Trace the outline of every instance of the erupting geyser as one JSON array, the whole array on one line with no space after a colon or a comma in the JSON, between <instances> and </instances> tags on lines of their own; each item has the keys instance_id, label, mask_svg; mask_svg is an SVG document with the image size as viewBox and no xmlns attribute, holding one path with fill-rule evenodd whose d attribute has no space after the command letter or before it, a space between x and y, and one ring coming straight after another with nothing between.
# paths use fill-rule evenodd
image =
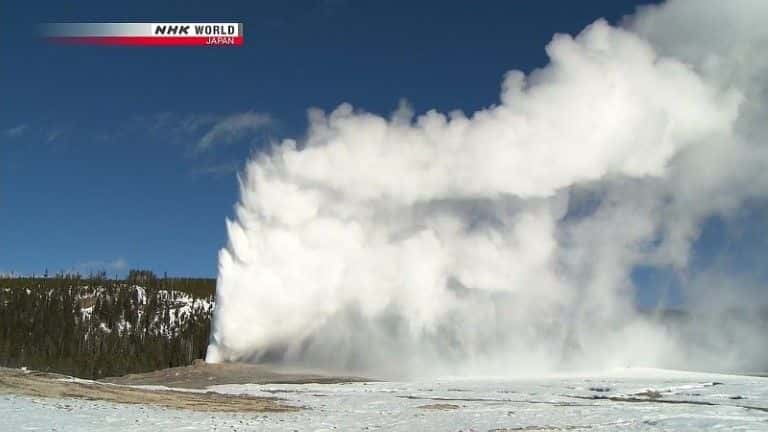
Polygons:
<instances>
[{"instance_id":1,"label":"erupting geyser","mask_svg":"<svg viewBox=\"0 0 768 432\"><path fill-rule=\"evenodd\" d=\"M514 70L503 79L500 103L472 114L428 112L416 117L404 103L390 118L356 111L346 103L328 115L312 110L306 141L286 140L250 161L241 177L241 197L234 220L227 222L229 244L220 253L216 311L207 361L278 361L388 375L437 374L514 374L568 368L592 368L633 365L751 370L765 366L767 341L753 316L755 299L739 295L740 285L724 281L716 288L699 282L689 264L690 248L707 216L728 214L749 203L762 203L768 193L768 115L764 103L768 76L768 2L690 0L641 9L617 28L599 19L574 38L557 34L546 48L551 63L527 76ZM684 294L690 308L706 308L695 324L673 329L636 310L631 273L637 266L666 268L685 276ZM743 311L726 321L717 318L716 304Z\"/></svg>"}]
</instances>

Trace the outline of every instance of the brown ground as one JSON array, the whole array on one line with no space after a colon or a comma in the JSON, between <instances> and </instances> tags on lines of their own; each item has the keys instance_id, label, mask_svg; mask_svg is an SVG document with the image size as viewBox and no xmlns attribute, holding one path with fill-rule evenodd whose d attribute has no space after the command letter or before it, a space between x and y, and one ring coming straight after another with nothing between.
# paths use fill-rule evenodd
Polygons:
<instances>
[{"instance_id":1,"label":"brown ground","mask_svg":"<svg viewBox=\"0 0 768 432\"><path fill-rule=\"evenodd\" d=\"M294 411L302 408L289 405L279 398L238 395L228 395L211 392L206 393L169 390L152 390L130 387L138 385L157 385L176 388L203 389L208 386L219 384L333 383L366 381L360 377L340 377L317 374L282 371L278 372L272 368L262 365L228 364L211 365L199 363L194 366L166 369L143 374L134 374L97 381L76 380L63 375L14 369L0 368L0 394L15 394L35 397L76 398L131 404L143 404L201 411L238 412L269 412Z\"/></svg>"},{"instance_id":2,"label":"brown ground","mask_svg":"<svg viewBox=\"0 0 768 432\"><path fill-rule=\"evenodd\" d=\"M372 381L371 379L349 376L336 376L312 372L289 369L278 366L235 363L207 364L197 360L195 365L165 369L139 374L131 374L120 377L102 379L103 382L126 385L159 385L178 388L201 389L214 385L229 384L306 384L310 383L325 384Z\"/></svg>"},{"instance_id":3,"label":"brown ground","mask_svg":"<svg viewBox=\"0 0 768 432\"><path fill-rule=\"evenodd\" d=\"M300 408L285 404L277 398L219 394L211 392L205 393L138 389L124 386L91 382L74 381L70 378L60 375L36 372L27 373L12 369L0 369L0 394L6 393L36 397L75 398L130 404L143 404L201 411L238 412L265 412L294 411Z\"/></svg>"}]
</instances>

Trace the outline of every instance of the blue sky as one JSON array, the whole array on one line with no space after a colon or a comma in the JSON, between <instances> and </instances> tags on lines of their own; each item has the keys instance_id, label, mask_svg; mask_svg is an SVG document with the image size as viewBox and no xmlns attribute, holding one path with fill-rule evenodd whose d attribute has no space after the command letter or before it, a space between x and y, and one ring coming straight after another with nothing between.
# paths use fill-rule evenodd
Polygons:
<instances>
[{"instance_id":1,"label":"blue sky","mask_svg":"<svg viewBox=\"0 0 768 432\"><path fill-rule=\"evenodd\" d=\"M8 5L0 17L0 49L6 62L0 73L0 193L0 272L36 273L75 270L83 272L104 269L111 274L123 274L128 268L149 268L160 274L215 277L218 251L226 242L224 218L230 216L238 195L236 173L247 157L275 140L304 134L307 108L314 107L330 110L345 101L370 112L390 114L405 97L417 111L459 109L469 112L497 102L502 74L511 69L529 71L547 63L544 47L555 32L576 33L601 16L614 23L637 8L633 1L490 1L348 2L337 0L283 2L30 2ZM37 23L62 21L243 21L247 42L239 48L65 46L48 44L38 37ZM694 246L693 264L697 268L719 268L768 281L762 260L768 247L766 206L754 206L725 224L716 217L709 221ZM660 300L679 305L679 277L665 270L638 268L633 274L640 304L651 305Z\"/></svg>"},{"instance_id":2,"label":"blue sky","mask_svg":"<svg viewBox=\"0 0 768 432\"><path fill-rule=\"evenodd\" d=\"M529 70L546 64L544 46L556 32L576 33L600 16L614 22L636 10L633 1L486 1L354 2L319 0L288 2L24 2L7 6L0 18L1 51L6 63L0 71L0 185L0 271L29 274L74 269L84 272L101 269L119 275L129 268L146 268L171 275L216 276L216 251L225 244L224 218L230 215L237 196L236 171L251 153L272 141L304 134L308 107L331 109L344 101L377 114L393 112L401 98L407 98L417 111L463 109L466 113L497 102L502 74L511 69ZM39 39L36 26L40 22L77 21L218 21L243 21L247 43L240 48L100 47L51 45ZM713 217L695 246L694 264L703 267L720 266L754 272L766 247L764 224L753 224L767 214L743 214L742 232L724 234L727 227ZM645 288L639 302L649 304L672 293L679 280L664 271L638 268L632 277Z\"/></svg>"},{"instance_id":3,"label":"blue sky","mask_svg":"<svg viewBox=\"0 0 768 432\"><path fill-rule=\"evenodd\" d=\"M225 243L224 218L231 214L237 195L236 170L250 154L273 140L304 134L307 107L330 109L345 101L374 113L391 113L400 98L407 98L418 112L432 108L473 110L496 102L503 73L514 68L526 71L547 63L543 48L555 32L575 33L600 16L614 22L635 9L633 2L623 1L354 2L321 0L289 2L222 2L200 1L168 2L24 2L6 6L0 27L3 58L11 60L0 71L0 88L5 100L0 110L0 271L33 272L106 268L111 274L130 268L148 268L173 275L215 276L217 250ZM100 47L51 45L39 39L36 26L40 22L95 21L243 21L246 45L238 48L158 47ZM257 126L231 134L237 120Z\"/></svg>"}]
</instances>

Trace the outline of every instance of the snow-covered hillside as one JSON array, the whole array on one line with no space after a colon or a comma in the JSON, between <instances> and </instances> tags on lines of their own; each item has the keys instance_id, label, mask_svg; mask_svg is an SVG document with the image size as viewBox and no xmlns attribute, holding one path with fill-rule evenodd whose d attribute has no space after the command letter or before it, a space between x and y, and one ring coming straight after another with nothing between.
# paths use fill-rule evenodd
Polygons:
<instances>
[{"instance_id":1,"label":"snow-covered hillside","mask_svg":"<svg viewBox=\"0 0 768 432\"><path fill-rule=\"evenodd\" d=\"M20 367L64 373L85 378L97 378L191 364L193 360L204 357L213 313L213 281L207 295L203 291L174 289L174 280L154 280L152 285L142 285L116 280L85 280L61 278L0 280L0 366Z\"/></svg>"},{"instance_id":2,"label":"snow-covered hillside","mask_svg":"<svg viewBox=\"0 0 768 432\"><path fill-rule=\"evenodd\" d=\"M95 320L102 331L109 332L116 331L122 334L131 334L136 324L146 317L150 331L169 337L179 334L189 320L203 316L210 316L213 310L213 298L196 298L184 292L173 290L159 290L150 293L157 299L148 298L146 288L136 285L123 287L115 294L108 291L103 287L82 287L84 291L79 294L77 298L80 308L82 320ZM97 313L107 307L111 307L120 301L118 297L126 295L130 298L130 304L116 305L123 310L121 314L119 310L116 320L108 317L113 312ZM98 311L94 317L94 310Z\"/></svg>"}]
</instances>

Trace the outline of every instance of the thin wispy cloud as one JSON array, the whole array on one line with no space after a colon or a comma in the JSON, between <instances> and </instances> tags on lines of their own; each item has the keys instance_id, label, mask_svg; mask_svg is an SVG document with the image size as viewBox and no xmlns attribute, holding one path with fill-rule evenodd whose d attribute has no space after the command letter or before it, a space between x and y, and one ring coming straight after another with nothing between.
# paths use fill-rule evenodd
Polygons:
<instances>
[{"instance_id":1,"label":"thin wispy cloud","mask_svg":"<svg viewBox=\"0 0 768 432\"><path fill-rule=\"evenodd\" d=\"M225 116L209 113L180 115L170 112L162 112L149 115L143 115L133 118L130 126L130 130L140 129L155 135L167 135L173 138L186 139L201 133L223 118Z\"/></svg>"},{"instance_id":2,"label":"thin wispy cloud","mask_svg":"<svg viewBox=\"0 0 768 432\"><path fill-rule=\"evenodd\" d=\"M161 139L166 142L184 146L189 155L198 155L208 152L217 146L248 140L254 137L257 132L262 131L274 124L273 118L267 113L251 111L224 114L204 113L181 114L166 112L137 116L115 133L120 135L131 136L137 132L146 134L155 139Z\"/></svg>"},{"instance_id":3,"label":"thin wispy cloud","mask_svg":"<svg viewBox=\"0 0 768 432\"><path fill-rule=\"evenodd\" d=\"M26 124L21 124L14 127L5 130L4 133L7 137L15 138L23 134L28 129L28 125Z\"/></svg>"},{"instance_id":4,"label":"thin wispy cloud","mask_svg":"<svg viewBox=\"0 0 768 432\"><path fill-rule=\"evenodd\" d=\"M222 113L193 113L183 114L167 112L133 116L112 127L94 127L84 128L73 125L52 124L48 122L22 123L0 130L0 138L11 140L22 136L32 144L52 145L68 141L75 136L78 140L113 144L121 142L151 141L178 146L180 154L188 156L197 156L208 153L216 147L229 144L251 142L258 134L276 123L269 114L253 111ZM222 174L236 171L232 164L209 165L209 174Z\"/></svg>"},{"instance_id":5,"label":"thin wispy cloud","mask_svg":"<svg viewBox=\"0 0 768 432\"><path fill-rule=\"evenodd\" d=\"M0 129L0 138L5 138L9 140L16 140L23 137L25 143L30 145L47 144L51 144L59 142L70 132L72 128L65 125L56 124L52 121L46 120L37 120L24 123L20 123L15 126L4 129Z\"/></svg>"},{"instance_id":6,"label":"thin wispy cloud","mask_svg":"<svg viewBox=\"0 0 768 432\"><path fill-rule=\"evenodd\" d=\"M206 130L219 121L226 117L226 116L211 114L195 114L182 117L177 123L176 127L181 132L189 134L197 134L204 130Z\"/></svg>"},{"instance_id":7,"label":"thin wispy cloud","mask_svg":"<svg viewBox=\"0 0 768 432\"><path fill-rule=\"evenodd\" d=\"M46 135L46 141L47 143L51 143L55 141L61 137L63 133L63 131L59 130L55 130L48 132Z\"/></svg>"},{"instance_id":8,"label":"thin wispy cloud","mask_svg":"<svg viewBox=\"0 0 768 432\"><path fill-rule=\"evenodd\" d=\"M194 151L198 153L206 151L219 144L227 144L245 138L251 134L263 129L272 123L271 117L267 114L250 111L247 112L231 115L222 119L214 124L197 142Z\"/></svg>"}]
</instances>

